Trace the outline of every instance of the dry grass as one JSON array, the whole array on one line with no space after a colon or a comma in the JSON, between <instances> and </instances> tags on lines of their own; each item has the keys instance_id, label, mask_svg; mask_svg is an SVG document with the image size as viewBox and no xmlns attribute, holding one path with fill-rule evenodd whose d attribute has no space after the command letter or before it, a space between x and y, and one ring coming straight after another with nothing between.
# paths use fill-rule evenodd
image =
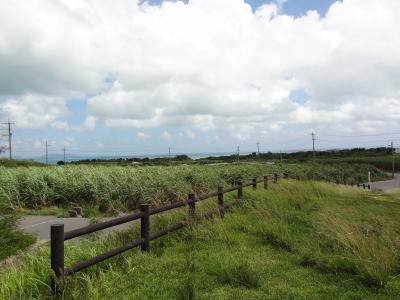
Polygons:
<instances>
[{"instance_id":1,"label":"dry grass","mask_svg":"<svg viewBox=\"0 0 400 300\"><path fill-rule=\"evenodd\" d=\"M400 240L399 235L394 225L389 221L379 217L370 216L364 220L350 219L342 216L333 211L325 211L319 214L318 228L325 239L330 241L338 254L344 258L348 259L350 257L353 263L354 273L361 275L366 283L379 286L384 286L390 278L398 269L400 261ZM357 217L357 211L353 211L353 215Z\"/></svg>"}]
</instances>

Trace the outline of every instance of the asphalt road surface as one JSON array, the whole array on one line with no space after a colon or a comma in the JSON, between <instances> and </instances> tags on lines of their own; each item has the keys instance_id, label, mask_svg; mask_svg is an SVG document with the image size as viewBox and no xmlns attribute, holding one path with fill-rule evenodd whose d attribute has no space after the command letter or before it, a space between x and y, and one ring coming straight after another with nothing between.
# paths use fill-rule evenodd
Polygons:
<instances>
[{"instance_id":1,"label":"asphalt road surface","mask_svg":"<svg viewBox=\"0 0 400 300\"><path fill-rule=\"evenodd\" d=\"M50 229L51 225L56 224L64 224L64 230L68 231L80 228L86 226L90 224L89 219L85 218L58 218L54 216L25 216L19 219L18 227L24 231L28 233L36 235L38 240L42 242L50 240ZM122 224L114 227L102 230L101 232L106 233L113 231L123 230L128 228L133 222ZM104 218L103 221L109 220L114 218Z\"/></svg>"},{"instance_id":2,"label":"asphalt road surface","mask_svg":"<svg viewBox=\"0 0 400 300\"><path fill-rule=\"evenodd\" d=\"M400 188L400 174L398 173L396 173L394 179L384 181L372 182L371 184L371 188L374 189L380 189L386 191L398 188Z\"/></svg>"}]
</instances>

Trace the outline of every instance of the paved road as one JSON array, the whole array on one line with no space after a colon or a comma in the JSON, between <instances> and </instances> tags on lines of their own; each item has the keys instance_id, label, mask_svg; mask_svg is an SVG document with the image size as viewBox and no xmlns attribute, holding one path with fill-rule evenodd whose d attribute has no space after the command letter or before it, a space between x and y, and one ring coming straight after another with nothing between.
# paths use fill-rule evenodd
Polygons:
<instances>
[{"instance_id":1,"label":"paved road","mask_svg":"<svg viewBox=\"0 0 400 300\"><path fill-rule=\"evenodd\" d=\"M371 188L374 189L380 189L386 191L398 188L400 188L400 173L396 173L398 174L395 174L395 178L391 180L382 181L374 182L371 183Z\"/></svg>"},{"instance_id":2,"label":"paved road","mask_svg":"<svg viewBox=\"0 0 400 300\"><path fill-rule=\"evenodd\" d=\"M19 228L28 233L36 234L38 240L42 242L43 241L50 241L50 229L51 225L60 223L64 224L64 230L68 231L80 228L89 225L89 219L85 218L58 218L54 216L25 216L20 219L18 224ZM108 229L102 230L103 233L120 230L127 229L133 223L131 222L123 224ZM104 218L103 221L109 220L113 218Z\"/></svg>"}]
</instances>

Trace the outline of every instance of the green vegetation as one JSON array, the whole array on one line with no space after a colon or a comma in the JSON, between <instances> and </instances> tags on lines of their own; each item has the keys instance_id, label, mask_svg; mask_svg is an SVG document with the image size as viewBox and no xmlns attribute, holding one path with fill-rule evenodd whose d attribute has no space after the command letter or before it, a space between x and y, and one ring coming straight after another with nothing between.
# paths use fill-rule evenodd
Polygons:
<instances>
[{"instance_id":1,"label":"green vegetation","mask_svg":"<svg viewBox=\"0 0 400 300\"><path fill-rule=\"evenodd\" d=\"M227 213L224 221L217 219L200 222L194 230L183 230L152 242L151 254L143 254L138 250L133 250L64 279L63 299L300 299L398 299L400 295L400 279L398 275L400 267L400 219L400 200L397 194L366 193L352 188L308 181L300 182L290 180L270 185L270 191L245 189L243 206ZM47 246L34 256L28 254L23 258L23 262L0 274L0 299L50 299L49 276L49 254ZM88 258L138 237L139 229L134 225L130 231L112 236L100 243L96 236L81 240L80 244L66 243L66 266ZM153 230L174 223L184 217L184 210L174 213L152 218ZM215 205L215 200L210 199L205 205Z\"/></svg>"},{"instance_id":2,"label":"green vegetation","mask_svg":"<svg viewBox=\"0 0 400 300\"><path fill-rule=\"evenodd\" d=\"M138 203L145 202L157 205L187 198L187 193L192 191L198 194L205 193L216 189L218 185L230 185L233 179L248 179L276 172L281 174L287 170L291 175L307 179L353 183L366 180L368 171L372 172L373 179L381 179L386 177L371 165L337 164L264 164L244 164L205 166L196 165L188 166L154 167L82 166L61 166L17 168L0 168L0 208L13 211L23 208L38 209L51 206L66 207L77 205L93 208L98 207L102 212L131 210L136 208Z\"/></svg>"},{"instance_id":3,"label":"green vegetation","mask_svg":"<svg viewBox=\"0 0 400 300\"><path fill-rule=\"evenodd\" d=\"M43 164L33 161L25 160L12 160L1 158L0 159L0 167L22 167L41 166L45 166L47 165Z\"/></svg>"},{"instance_id":4,"label":"green vegetation","mask_svg":"<svg viewBox=\"0 0 400 300\"><path fill-rule=\"evenodd\" d=\"M169 165L186 164L190 164L195 162L193 159L186 155L176 155L178 156L166 157L162 157L150 158L146 157L142 158L135 158L135 157L103 159L87 159L70 162L70 164L77 165L85 164L100 165L111 165L126 166L138 164L149 165L162 165L166 166Z\"/></svg>"},{"instance_id":5,"label":"green vegetation","mask_svg":"<svg viewBox=\"0 0 400 300\"><path fill-rule=\"evenodd\" d=\"M20 250L26 249L29 246L35 242L35 237L25 234L19 230L18 231L15 227L16 218L10 215L5 215L0 217L0 260L5 258L16 253Z\"/></svg>"},{"instance_id":6,"label":"green vegetation","mask_svg":"<svg viewBox=\"0 0 400 300\"><path fill-rule=\"evenodd\" d=\"M392 171L392 157L391 153L392 149L388 147L381 147L379 148L360 148L337 150L316 151L316 162L327 164L345 163L356 164L370 164L384 171ZM213 156L196 159L192 159L186 155L182 155L174 156L170 158L166 157L158 158L133 158L93 159L81 160L69 163L77 165L105 165L109 166L116 165L120 166L143 165L179 165L183 164L190 165L196 165L230 163L235 163L239 160L236 154L229 155ZM274 153L270 152L257 154L256 152L239 156L240 162L269 162L273 161L277 162L294 163L308 163L313 161L313 151L299 151L288 153ZM400 155L395 154L395 171L400 172Z\"/></svg>"},{"instance_id":7,"label":"green vegetation","mask_svg":"<svg viewBox=\"0 0 400 300\"><path fill-rule=\"evenodd\" d=\"M320 163L333 164L338 163L361 164L369 164L374 166L380 169L388 172L392 172L392 155L383 155L381 156L368 156L352 157L324 158L318 158L317 162ZM400 172L400 155L396 154L395 157L395 172Z\"/></svg>"},{"instance_id":8,"label":"green vegetation","mask_svg":"<svg viewBox=\"0 0 400 300\"><path fill-rule=\"evenodd\" d=\"M391 148L382 147L380 148L372 148L368 149L362 148L339 150L315 151L316 156L314 160L318 163L331 164L341 163L358 164L369 164L386 171L392 171L392 161ZM300 152L286 153L272 153L272 152L256 154L255 152L248 155L240 155L240 161L283 161L286 163L307 163L313 160L313 151L298 151ZM196 160L195 162L199 164L218 163L231 163L237 161L237 155L228 155L230 156L209 157ZM396 172L400 172L400 155L395 154L395 168Z\"/></svg>"}]
</instances>

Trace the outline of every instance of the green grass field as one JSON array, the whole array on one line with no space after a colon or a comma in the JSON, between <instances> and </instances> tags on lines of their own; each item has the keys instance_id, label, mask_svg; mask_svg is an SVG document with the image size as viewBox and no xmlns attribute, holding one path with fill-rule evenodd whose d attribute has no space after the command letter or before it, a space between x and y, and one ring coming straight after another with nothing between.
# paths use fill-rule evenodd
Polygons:
<instances>
[{"instance_id":1,"label":"green grass field","mask_svg":"<svg viewBox=\"0 0 400 300\"><path fill-rule=\"evenodd\" d=\"M185 230L152 242L150 255L134 250L69 277L64 282L63 299L398 299L400 295L400 280L398 276L400 267L400 198L398 193L384 194L377 192L366 193L352 188L308 181L300 182L288 180L272 186L269 191L244 189L244 205L228 213L224 221L217 219L200 222L195 230ZM34 255L26 254L20 263L0 274L0 299L50 299L49 276L49 253L46 247ZM137 238L139 230L135 226L128 232L115 235L100 243L96 236L81 241L79 245L67 243L66 252L66 262L67 266ZM152 218L153 230L185 218L185 211L180 211ZM211 199L199 208L215 204L215 199Z\"/></svg>"}]
</instances>

